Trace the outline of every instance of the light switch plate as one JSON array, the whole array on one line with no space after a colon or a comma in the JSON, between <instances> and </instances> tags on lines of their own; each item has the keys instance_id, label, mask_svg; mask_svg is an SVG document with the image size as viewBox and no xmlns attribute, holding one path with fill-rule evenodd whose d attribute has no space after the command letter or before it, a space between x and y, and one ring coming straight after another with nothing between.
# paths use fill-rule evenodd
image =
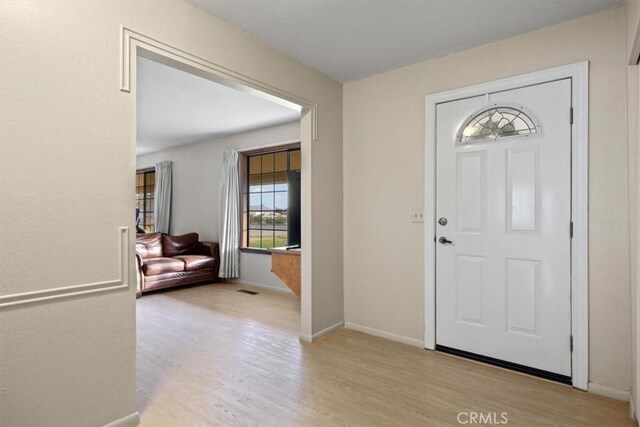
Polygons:
<instances>
[{"instance_id":1,"label":"light switch plate","mask_svg":"<svg viewBox=\"0 0 640 427\"><path fill-rule=\"evenodd\" d=\"M422 209L413 209L412 212L412 222L415 223L423 223L424 221L424 210Z\"/></svg>"}]
</instances>

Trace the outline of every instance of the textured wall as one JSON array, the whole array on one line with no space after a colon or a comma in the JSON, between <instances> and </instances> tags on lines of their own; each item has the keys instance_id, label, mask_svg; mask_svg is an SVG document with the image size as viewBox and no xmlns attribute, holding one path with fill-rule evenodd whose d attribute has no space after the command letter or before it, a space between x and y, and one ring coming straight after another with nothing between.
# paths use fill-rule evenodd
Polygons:
<instances>
[{"instance_id":1,"label":"textured wall","mask_svg":"<svg viewBox=\"0 0 640 427\"><path fill-rule=\"evenodd\" d=\"M313 259L313 270L305 270L313 280L312 295L307 296L307 306L314 314L304 324L310 334L342 320L342 85L270 48L229 25L182 1L65 1L47 2L1 1L0 6L0 182L0 258L2 262L0 296L113 279L118 275L118 226L133 226L135 153L135 93L120 92L120 25L127 27L298 96L317 102L320 107L319 140L311 143L305 159L313 205L312 222L307 223L307 236L314 236L306 256ZM2 342L0 346L0 424L4 426L99 426L135 413L135 302L133 290L126 292L107 292L18 307L1 311Z\"/></svg>"},{"instance_id":2,"label":"textured wall","mask_svg":"<svg viewBox=\"0 0 640 427\"><path fill-rule=\"evenodd\" d=\"M633 378L632 398L633 408L636 412L640 402L637 390L640 383L640 364L638 347L640 343L640 327L638 327L638 307L640 307L640 294L638 290L638 267L640 263L640 258L638 250L638 236L639 230L638 225L639 213L638 204L640 200L638 196L640 190L638 168L639 161L638 140L640 133L640 65L627 66L627 77L628 91L627 95L628 107L629 175L629 208L630 228L629 232L630 238L630 273L632 312ZM627 61L630 62L633 43L640 28L640 0L627 0L625 4L626 24L626 35Z\"/></svg>"}]
</instances>

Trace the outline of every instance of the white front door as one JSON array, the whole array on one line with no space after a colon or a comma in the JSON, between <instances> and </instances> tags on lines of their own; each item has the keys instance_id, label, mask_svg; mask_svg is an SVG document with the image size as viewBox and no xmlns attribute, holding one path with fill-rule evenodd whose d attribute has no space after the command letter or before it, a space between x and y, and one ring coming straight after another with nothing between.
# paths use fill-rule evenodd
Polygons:
<instances>
[{"instance_id":1,"label":"white front door","mask_svg":"<svg viewBox=\"0 0 640 427\"><path fill-rule=\"evenodd\" d=\"M571 377L571 294L571 127L570 122L571 80L565 79L446 103L437 104L436 148L437 152L436 238L436 345L567 377Z\"/></svg>"}]
</instances>

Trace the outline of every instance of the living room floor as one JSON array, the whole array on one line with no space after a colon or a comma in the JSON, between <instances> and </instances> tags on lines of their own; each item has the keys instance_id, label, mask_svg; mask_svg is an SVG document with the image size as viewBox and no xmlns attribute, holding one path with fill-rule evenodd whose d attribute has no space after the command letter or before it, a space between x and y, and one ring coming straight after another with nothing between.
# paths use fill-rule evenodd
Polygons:
<instances>
[{"instance_id":1,"label":"living room floor","mask_svg":"<svg viewBox=\"0 0 640 427\"><path fill-rule=\"evenodd\" d=\"M138 409L144 426L191 427L228 425L241 426L271 426L396 425L417 426L458 425L459 412L495 413L497 422L505 411L509 425L582 425L615 426L632 425L626 403L582 392L569 387L440 353L421 349L345 329L312 343L300 342L298 336L300 302L293 294L225 283L218 283L146 294L137 302L138 326L137 381ZM256 295L241 293L240 289L257 291Z\"/></svg>"}]
</instances>

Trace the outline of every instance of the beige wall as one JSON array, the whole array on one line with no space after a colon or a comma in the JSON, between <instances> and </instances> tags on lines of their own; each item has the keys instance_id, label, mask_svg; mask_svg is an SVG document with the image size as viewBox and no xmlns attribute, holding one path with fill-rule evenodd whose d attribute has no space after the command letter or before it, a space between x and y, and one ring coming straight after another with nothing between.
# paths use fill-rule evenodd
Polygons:
<instances>
[{"instance_id":1,"label":"beige wall","mask_svg":"<svg viewBox=\"0 0 640 427\"><path fill-rule=\"evenodd\" d=\"M626 28L626 42L627 54L630 59L631 56L632 49L640 24L640 0L625 0Z\"/></svg>"},{"instance_id":2,"label":"beige wall","mask_svg":"<svg viewBox=\"0 0 640 427\"><path fill-rule=\"evenodd\" d=\"M260 147L266 145L300 141L300 121L289 123L223 137L212 140L183 145L137 157L137 167L153 166L157 162L168 160L173 161L173 186L170 233L175 234L182 234L195 231L199 233L201 240L219 241L219 201L218 188L222 155L225 149L234 148L240 150ZM238 282L253 284L288 290L278 277L271 272L271 256L267 254L240 253L240 275Z\"/></svg>"},{"instance_id":3,"label":"beige wall","mask_svg":"<svg viewBox=\"0 0 640 427\"><path fill-rule=\"evenodd\" d=\"M452 55L349 83L344 86L344 197L345 321L372 328L408 341L422 342L424 329L424 250L423 225L411 223L411 209L424 206L425 95L446 90L585 60L590 61L590 290L590 381L625 392L629 390L631 353L630 343L629 270L627 179L625 34L623 7L611 10Z\"/></svg>"},{"instance_id":4,"label":"beige wall","mask_svg":"<svg viewBox=\"0 0 640 427\"><path fill-rule=\"evenodd\" d=\"M640 397L637 392L640 381L640 364L638 347L640 343L640 327L638 327L638 308L640 304L638 289L638 278L637 274L640 261L638 250L638 216L640 212L638 208L639 197L638 172L638 140L640 133L640 121L638 117L640 113L640 68L637 64L627 68L627 76L628 92L627 96L628 106L629 185L630 251L630 271L632 314L632 342L633 364L632 410L639 408ZM625 4L626 22L626 35L627 61L630 61L633 44L640 27L640 0L627 0Z\"/></svg>"},{"instance_id":5,"label":"beige wall","mask_svg":"<svg viewBox=\"0 0 640 427\"><path fill-rule=\"evenodd\" d=\"M135 95L119 91L120 25L127 27L258 80L319 104L319 140L311 144L312 228L313 291L310 300L313 310L310 333L342 321L342 85L279 53L229 25L181 1L57 1L1 1L0 6L0 181L0 257L2 261L1 296L112 279L118 275L118 226L133 227L135 152ZM20 306L1 311L0 380L0 424L4 426L99 426L135 413L135 302L133 292L109 292Z\"/></svg>"}]
</instances>

